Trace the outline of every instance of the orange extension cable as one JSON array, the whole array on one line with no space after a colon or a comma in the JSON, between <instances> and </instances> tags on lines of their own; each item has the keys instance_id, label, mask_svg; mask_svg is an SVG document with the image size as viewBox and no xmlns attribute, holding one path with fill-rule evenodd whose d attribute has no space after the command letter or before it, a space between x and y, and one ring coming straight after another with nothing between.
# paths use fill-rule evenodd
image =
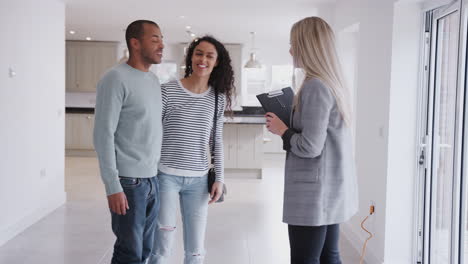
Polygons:
<instances>
[{"instance_id":1,"label":"orange extension cable","mask_svg":"<svg viewBox=\"0 0 468 264\"><path fill-rule=\"evenodd\" d=\"M367 216L365 218L361 223L361 228L366 232L370 235L369 236L366 240L363 246L361 254L360 263L361 264L365 263L364 262L364 258L366 250L366 247L368 242L372 237L373 239L373 234L367 230L364 226L364 223L368 220L369 216L371 216L374 212L374 208L373 204L370 208L370 214Z\"/></svg>"}]
</instances>

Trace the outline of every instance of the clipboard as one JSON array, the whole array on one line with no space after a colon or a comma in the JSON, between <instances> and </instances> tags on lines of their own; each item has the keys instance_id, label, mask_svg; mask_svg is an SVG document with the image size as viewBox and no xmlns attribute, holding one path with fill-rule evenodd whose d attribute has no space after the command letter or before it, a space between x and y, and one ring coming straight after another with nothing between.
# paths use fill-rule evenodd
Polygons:
<instances>
[{"instance_id":1,"label":"clipboard","mask_svg":"<svg viewBox=\"0 0 468 264\"><path fill-rule=\"evenodd\" d=\"M293 101L294 97L294 93L291 87L287 87L282 89L269 92L270 93L263 93L256 96L263 108L267 112L271 112L275 114L289 127L290 125L290 121Z\"/></svg>"}]
</instances>

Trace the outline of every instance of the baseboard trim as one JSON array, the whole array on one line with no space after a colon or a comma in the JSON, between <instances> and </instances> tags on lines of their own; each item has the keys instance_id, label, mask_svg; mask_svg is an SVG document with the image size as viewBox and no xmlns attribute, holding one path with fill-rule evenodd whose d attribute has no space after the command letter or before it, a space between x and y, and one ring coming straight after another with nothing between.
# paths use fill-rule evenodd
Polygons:
<instances>
[{"instance_id":1,"label":"baseboard trim","mask_svg":"<svg viewBox=\"0 0 468 264\"><path fill-rule=\"evenodd\" d=\"M47 205L36 210L32 213L26 216L20 220L16 223L5 228L0 231L0 247L21 233L28 228L42 219L61 206L66 203L66 193L62 192L55 197L50 199Z\"/></svg>"},{"instance_id":2,"label":"baseboard trim","mask_svg":"<svg viewBox=\"0 0 468 264\"><path fill-rule=\"evenodd\" d=\"M341 232L344 236L350 243L351 245L358 254L360 257L361 255L362 247L364 243L367 238L363 235L359 234L353 227L350 222L346 222L348 223L341 224ZM366 254L364 258L364 263L369 264L383 264L383 262L377 258L373 252L369 250L369 247L367 247Z\"/></svg>"}]
</instances>

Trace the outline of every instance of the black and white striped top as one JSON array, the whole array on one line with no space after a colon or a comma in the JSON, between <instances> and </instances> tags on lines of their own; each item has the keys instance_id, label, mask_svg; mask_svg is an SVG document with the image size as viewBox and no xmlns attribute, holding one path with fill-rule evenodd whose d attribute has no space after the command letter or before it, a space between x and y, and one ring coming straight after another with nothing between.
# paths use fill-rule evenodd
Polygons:
<instances>
[{"instance_id":1,"label":"black and white striped top","mask_svg":"<svg viewBox=\"0 0 468 264\"><path fill-rule=\"evenodd\" d=\"M208 154L211 148L211 137L213 125L215 103L214 90L211 86L206 92L199 94L194 93L183 87L180 81L172 81L161 85L163 110L162 114L163 124L163 140L159 170L170 175L190 177L200 177L206 175L209 169L209 165ZM223 132L224 115L225 105L225 98L224 94L219 94L218 105L215 154L215 166L217 181L224 182Z\"/></svg>"}]
</instances>

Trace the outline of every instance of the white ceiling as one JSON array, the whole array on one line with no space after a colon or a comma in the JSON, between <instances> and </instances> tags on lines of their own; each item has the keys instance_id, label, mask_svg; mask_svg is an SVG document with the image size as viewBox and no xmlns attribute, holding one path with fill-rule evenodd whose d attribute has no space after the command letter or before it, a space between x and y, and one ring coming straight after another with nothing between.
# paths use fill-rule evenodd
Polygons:
<instances>
[{"instance_id":1,"label":"white ceiling","mask_svg":"<svg viewBox=\"0 0 468 264\"><path fill-rule=\"evenodd\" d=\"M307 16L317 15L317 7L321 4L331 3L335 0L190 0L168 0L164 1L158 0L65 0L66 6L66 19L67 39L83 39L88 36L94 40L109 41L124 41L124 30L129 23L137 19L147 19L155 21L160 25L166 43L188 42L190 39L184 27L190 25L197 35L210 34L216 37L225 43L242 43L250 46L250 31L257 31L256 42L259 47L269 43L289 41L289 31L292 24L298 20ZM77 31L75 35L68 34L69 30Z\"/></svg>"}]
</instances>

